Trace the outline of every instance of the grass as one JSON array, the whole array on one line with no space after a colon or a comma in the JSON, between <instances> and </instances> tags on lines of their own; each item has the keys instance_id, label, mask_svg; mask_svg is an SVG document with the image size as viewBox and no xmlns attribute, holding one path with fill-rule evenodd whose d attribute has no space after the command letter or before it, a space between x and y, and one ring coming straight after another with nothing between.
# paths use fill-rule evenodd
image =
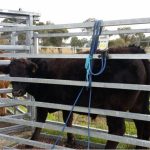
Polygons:
<instances>
[{"instance_id":1,"label":"grass","mask_svg":"<svg viewBox=\"0 0 150 150\"><path fill-rule=\"evenodd\" d=\"M107 130L108 128L106 123L106 119L102 117L97 117L96 120L92 120L90 126L91 127L99 129ZM73 124L84 126L88 127L87 126L87 116L74 114ZM132 135L136 135L136 129L134 123L132 122L125 121L126 129L126 134ZM47 120L63 122L62 115L62 114L59 110L59 112L48 114L47 119ZM41 130L45 133L55 135L63 135L61 136L66 137L66 133L65 132L63 133L59 131L50 130L46 129ZM118 146L119 149L132 149L135 147L132 145L120 143ZM106 140L92 137L90 137L90 141L96 143L100 143L105 144L106 142ZM79 140L88 140L88 138L87 136L79 135L75 135L75 138ZM23 106L19 106L19 108L25 112L27 112L27 109Z\"/></svg>"},{"instance_id":2,"label":"grass","mask_svg":"<svg viewBox=\"0 0 150 150\"><path fill-rule=\"evenodd\" d=\"M91 124L90 126L94 128L106 130L108 129L106 122L106 119L101 117L97 117L96 120L92 121L91 120ZM86 126L87 126L87 116L74 114L74 119L73 123L77 125ZM134 123L132 122L125 121L126 129L126 134L135 135L136 133L136 131ZM55 112L57 113L48 114L47 120L49 120L63 122L62 117L62 113L60 112ZM66 137L66 133L61 133L60 131L56 131L45 129L43 129L43 132L46 133L54 135L62 135ZM132 145L120 143L118 146L119 149L132 149L135 147ZM96 143L100 143L105 144L106 142L107 141L103 139L95 138L91 137L90 140L92 142ZM75 135L75 138L81 140L88 140L88 137L87 136L79 135Z\"/></svg>"},{"instance_id":3,"label":"grass","mask_svg":"<svg viewBox=\"0 0 150 150\"><path fill-rule=\"evenodd\" d=\"M24 112L27 112L27 108L26 107L21 105L21 106L18 107Z\"/></svg>"},{"instance_id":4,"label":"grass","mask_svg":"<svg viewBox=\"0 0 150 150\"><path fill-rule=\"evenodd\" d=\"M102 117L97 117L96 120L92 120L90 126L91 127L99 129L107 130L108 128L106 123L106 119ZM84 126L88 127L87 126L87 116L74 114L73 124ZM135 126L133 122L125 121L126 130L126 134L131 135L136 135L136 130ZM47 120L63 122L62 115L62 114L59 110L59 112L48 114L47 119ZM55 135L63 135L61 136L66 137L66 133L65 132L63 133L59 131L50 130L46 129L41 130L45 133ZM132 149L135 147L132 145L120 143L118 146L119 149ZM90 137L90 141L96 143L100 143L105 144L106 142L106 140L98 138ZM83 140L87 141L88 139L88 137L87 136L79 135L75 135L75 138L79 140ZM27 112L27 109L23 106L19 106L19 108L25 112Z\"/></svg>"}]
</instances>

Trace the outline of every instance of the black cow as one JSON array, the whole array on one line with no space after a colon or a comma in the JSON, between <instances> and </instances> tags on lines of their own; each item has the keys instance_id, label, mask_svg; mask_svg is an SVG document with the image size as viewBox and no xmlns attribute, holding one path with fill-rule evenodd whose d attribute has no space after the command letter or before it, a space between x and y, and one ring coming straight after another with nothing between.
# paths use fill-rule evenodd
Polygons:
<instances>
[{"instance_id":1,"label":"black cow","mask_svg":"<svg viewBox=\"0 0 150 150\"><path fill-rule=\"evenodd\" d=\"M55 79L76 80L80 80L85 81L86 71L84 67L86 61L82 59L15 59L7 66L0 66L0 71L4 73L8 74L12 77L19 77L42 78ZM122 111L127 111L144 114L149 114L149 92L145 91L125 90L117 89L97 88L93 88L92 96L92 100L91 107L95 108L99 108L115 110ZM141 84L150 84L150 63L146 60L111 60L111 59L107 61L106 69L103 74L98 76L93 76L93 81L98 82L120 83ZM79 87L73 86L60 85L40 84L30 83L12 82L13 91L12 92L14 96L23 96L27 92L33 96L36 101L72 105L80 89ZM107 116L108 131L110 134L123 135L125 131L125 126L124 119L120 118ZM140 121L134 120L137 130L137 135L139 139L143 139L148 140L150 136L150 123L145 121ZM144 51L138 47L125 47L121 48L109 49L109 53L131 53L144 53ZM45 122L46 117L48 112L51 113L57 111L53 109L39 108L37 110L37 121L41 122ZM88 101L89 91L85 88L77 104L79 106L88 107ZM119 142L107 141L105 148L116 148ZM93 67L93 71L96 73L100 65L100 60L94 60ZM31 139L33 140L37 139L40 133L41 129L37 128L33 134ZM73 135L70 133L68 133L68 143L73 143ZM69 111L63 111L63 116L64 122L68 115ZM68 126L72 126L73 115L72 114L67 125ZM96 52L99 53L99 51Z\"/></svg>"}]
</instances>

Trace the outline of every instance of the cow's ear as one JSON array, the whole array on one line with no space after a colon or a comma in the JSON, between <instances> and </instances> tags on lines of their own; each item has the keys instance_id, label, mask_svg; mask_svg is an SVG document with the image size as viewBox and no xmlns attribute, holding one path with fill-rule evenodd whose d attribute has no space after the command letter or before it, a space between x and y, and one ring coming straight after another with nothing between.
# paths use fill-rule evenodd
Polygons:
<instances>
[{"instance_id":1,"label":"cow's ear","mask_svg":"<svg viewBox=\"0 0 150 150\"><path fill-rule=\"evenodd\" d=\"M9 74L9 65L0 65L0 73Z\"/></svg>"},{"instance_id":2,"label":"cow's ear","mask_svg":"<svg viewBox=\"0 0 150 150\"><path fill-rule=\"evenodd\" d=\"M34 74L35 72L36 74L36 72L38 68L38 67L35 63L31 62L29 65L30 72Z\"/></svg>"}]
</instances>

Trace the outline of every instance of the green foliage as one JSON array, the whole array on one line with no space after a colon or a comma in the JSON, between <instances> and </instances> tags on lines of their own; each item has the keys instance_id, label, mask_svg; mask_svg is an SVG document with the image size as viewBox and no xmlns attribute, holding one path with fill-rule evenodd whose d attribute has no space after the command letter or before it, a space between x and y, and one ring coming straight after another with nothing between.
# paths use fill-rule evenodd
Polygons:
<instances>
[{"instance_id":1,"label":"green foliage","mask_svg":"<svg viewBox=\"0 0 150 150\"><path fill-rule=\"evenodd\" d=\"M131 34L119 34L120 38L124 40L125 44L129 42L131 40L132 36ZM124 27L122 28L118 28L118 32L120 30L131 30L131 28L129 27Z\"/></svg>"},{"instance_id":2,"label":"green foliage","mask_svg":"<svg viewBox=\"0 0 150 150\"><path fill-rule=\"evenodd\" d=\"M112 40L110 40L108 46L111 47L115 48L118 47L125 46L125 43L123 39L119 38L118 39Z\"/></svg>"},{"instance_id":3,"label":"green foliage","mask_svg":"<svg viewBox=\"0 0 150 150\"><path fill-rule=\"evenodd\" d=\"M15 18L7 18L3 20L3 22L8 23L13 23L17 21L17 19Z\"/></svg>"},{"instance_id":4,"label":"green foliage","mask_svg":"<svg viewBox=\"0 0 150 150\"><path fill-rule=\"evenodd\" d=\"M71 41L70 43L72 47L83 47L87 42L88 44L88 40L86 38L78 39L78 37L73 37L72 36Z\"/></svg>"},{"instance_id":5,"label":"green foliage","mask_svg":"<svg viewBox=\"0 0 150 150\"><path fill-rule=\"evenodd\" d=\"M46 46L50 46L50 45L59 47L60 46L62 45L63 39L67 39L66 38L60 37L52 37L48 38L43 38L42 43L42 45ZM50 30L46 32L48 33L65 33L69 32L65 29L57 29L55 30Z\"/></svg>"},{"instance_id":6,"label":"green foliage","mask_svg":"<svg viewBox=\"0 0 150 150\"><path fill-rule=\"evenodd\" d=\"M48 38L42 38L41 40L41 44L44 46L58 46L56 47L62 46L63 39L67 39L66 38L60 37L52 37ZM53 33L66 33L69 31L66 29L54 29L56 30L51 30L37 31L40 33L46 33L44 34ZM24 33L20 33L18 36L19 44L24 44L26 38L26 34ZM10 23L15 23L17 20L14 18L6 18L8 19L4 19L3 22ZM48 25L52 24L53 26L53 23L49 22L46 23L46 24L42 22L38 22L38 23L35 22L32 24L37 25ZM3 35L7 35L11 33L5 32L4 31Z\"/></svg>"},{"instance_id":7,"label":"green foliage","mask_svg":"<svg viewBox=\"0 0 150 150\"><path fill-rule=\"evenodd\" d=\"M80 45L79 39L76 37L72 37L71 40L71 45L72 47L76 47Z\"/></svg>"},{"instance_id":8,"label":"green foliage","mask_svg":"<svg viewBox=\"0 0 150 150\"><path fill-rule=\"evenodd\" d=\"M146 40L145 34L143 33L138 33L134 34L119 34L119 37L121 37L114 40L110 40L109 45L109 47L116 47L127 46L135 44L135 45L139 45L145 47L146 45L146 43L141 43L141 41ZM131 28L129 27L121 27L123 28L118 28L118 30L131 30Z\"/></svg>"},{"instance_id":9,"label":"green foliage","mask_svg":"<svg viewBox=\"0 0 150 150\"><path fill-rule=\"evenodd\" d=\"M42 38L41 44L44 46L55 46L59 47L62 46L63 40L64 39L68 39L65 37L50 37L48 38ZM39 31L39 33L47 34L56 33L66 33L69 31L66 29L55 29L53 30L49 30ZM35 25L54 25L53 23L49 22L48 22L45 24L43 22L39 22L39 23Z\"/></svg>"},{"instance_id":10,"label":"green foliage","mask_svg":"<svg viewBox=\"0 0 150 150\"><path fill-rule=\"evenodd\" d=\"M99 118L95 118L97 119L92 121L90 126L96 128L106 130L108 129L106 122L107 121L103 118L101 117L97 117ZM85 126L87 127L87 116L83 115L77 115L77 119L74 115L75 118L73 119L77 121L74 122L74 124ZM125 122L126 128L126 134L130 134L135 135L137 133L135 127L134 123L132 122L125 121L127 122ZM53 113L49 114L47 118L48 120L57 121L63 122L62 115L62 113L61 112L57 113L59 112L55 113ZM66 136L66 134L64 131L63 133L59 131L55 131L46 129L43 129L43 132L45 132L49 134L55 135L59 135ZM120 143L117 148L122 149L132 149L135 147L132 145ZM92 137L90 137L90 141L96 143L100 143L105 144L106 142L106 140ZM88 137L87 136L79 135L75 135L75 138L79 140L88 140Z\"/></svg>"},{"instance_id":11,"label":"green foliage","mask_svg":"<svg viewBox=\"0 0 150 150\"><path fill-rule=\"evenodd\" d=\"M21 33L19 34L18 32L18 44L23 44L21 45L25 44L25 41L26 37L25 33ZM7 18L5 19L1 22L10 23L16 23L17 21L17 19L15 18ZM3 32L2 35L9 35L12 33L10 32Z\"/></svg>"},{"instance_id":12,"label":"green foliage","mask_svg":"<svg viewBox=\"0 0 150 150\"><path fill-rule=\"evenodd\" d=\"M86 38L83 38L79 41L81 41L81 45L82 47L89 42Z\"/></svg>"}]
</instances>

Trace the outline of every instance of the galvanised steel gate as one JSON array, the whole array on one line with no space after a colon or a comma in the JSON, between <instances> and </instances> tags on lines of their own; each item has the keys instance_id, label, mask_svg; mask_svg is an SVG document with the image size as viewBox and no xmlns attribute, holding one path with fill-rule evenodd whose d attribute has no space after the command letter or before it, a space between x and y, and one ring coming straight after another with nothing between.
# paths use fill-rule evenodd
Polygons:
<instances>
[{"instance_id":1,"label":"galvanised steel gate","mask_svg":"<svg viewBox=\"0 0 150 150\"><path fill-rule=\"evenodd\" d=\"M51 25L33 26L33 20L40 16L36 13L21 12L17 11L6 11L1 10L1 16L11 16L17 18L26 20L26 24L22 25L6 23L2 24L3 28L0 28L0 32L11 32L13 36L12 35L11 45L1 45L0 49L6 49L15 52L10 54L1 54L0 57L19 58L66 58L76 59L80 58L84 59L88 56L85 54L48 54L50 55L42 54L38 54L38 39L42 38L51 37L62 37L85 36L91 36L93 32L89 31L62 33L41 34L36 31L54 29L64 29L89 28L93 28L94 22L81 23L67 24ZM21 119L25 114L21 115L16 115L10 116L0 117L0 121L14 123L19 125L23 125L31 127L39 127L61 131L62 127L62 124L56 122L40 123L34 121L34 117L31 117L31 120L25 120ZM124 136L111 135L106 132L99 130L91 129L91 137L95 137L110 140L141 146L150 147L150 141L140 140L132 137ZM18 99L1 99L0 107L18 105L33 106L29 108L39 107L60 109L60 106L62 110L71 110L71 106L56 104L31 101L29 96L27 101L22 101ZM37 83L52 84L66 85L85 86L88 84L83 81L59 80L53 79L48 79L28 78L1 76L0 80L16 81ZM141 120L150 121L150 115L137 114L133 113L108 110L99 109L95 109L91 108L91 113L96 114L107 116L112 116L125 118L130 119L134 119ZM126 89L135 90L150 91L150 85L127 84L113 83L101 83L93 82L92 87L99 87L119 89ZM102 26L106 27L109 26L130 25L141 24L150 24L150 18L139 18L137 19L118 20L108 21L103 21ZM47 144L39 142L34 142L29 140L16 137L9 136L4 134L0 134L0 138L4 138L9 140L13 140L18 143L21 143L35 146L41 148L51 148L51 144ZM150 33L150 27L145 29L119 30L106 30L102 31L102 35L115 35L119 34L142 33ZM111 59L150 59L150 54L110 54L109 57ZM65 132L75 133L85 135L87 135L87 129L82 127L75 126L72 128L66 126ZM26 45L17 45L16 43L17 39L16 36L21 32L26 32ZM75 107L74 111L83 112L88 112L88 109L83 107ZM26 115L34 116L34 109L30 109ZM11 92L11 89L2 89L0 92ZM21 50L26 50L30 53L22 53ZM94 55L94 59L98 59L98 55ZM59 146L55 148L60 148Z\"/></svg>"}]
</instances>

